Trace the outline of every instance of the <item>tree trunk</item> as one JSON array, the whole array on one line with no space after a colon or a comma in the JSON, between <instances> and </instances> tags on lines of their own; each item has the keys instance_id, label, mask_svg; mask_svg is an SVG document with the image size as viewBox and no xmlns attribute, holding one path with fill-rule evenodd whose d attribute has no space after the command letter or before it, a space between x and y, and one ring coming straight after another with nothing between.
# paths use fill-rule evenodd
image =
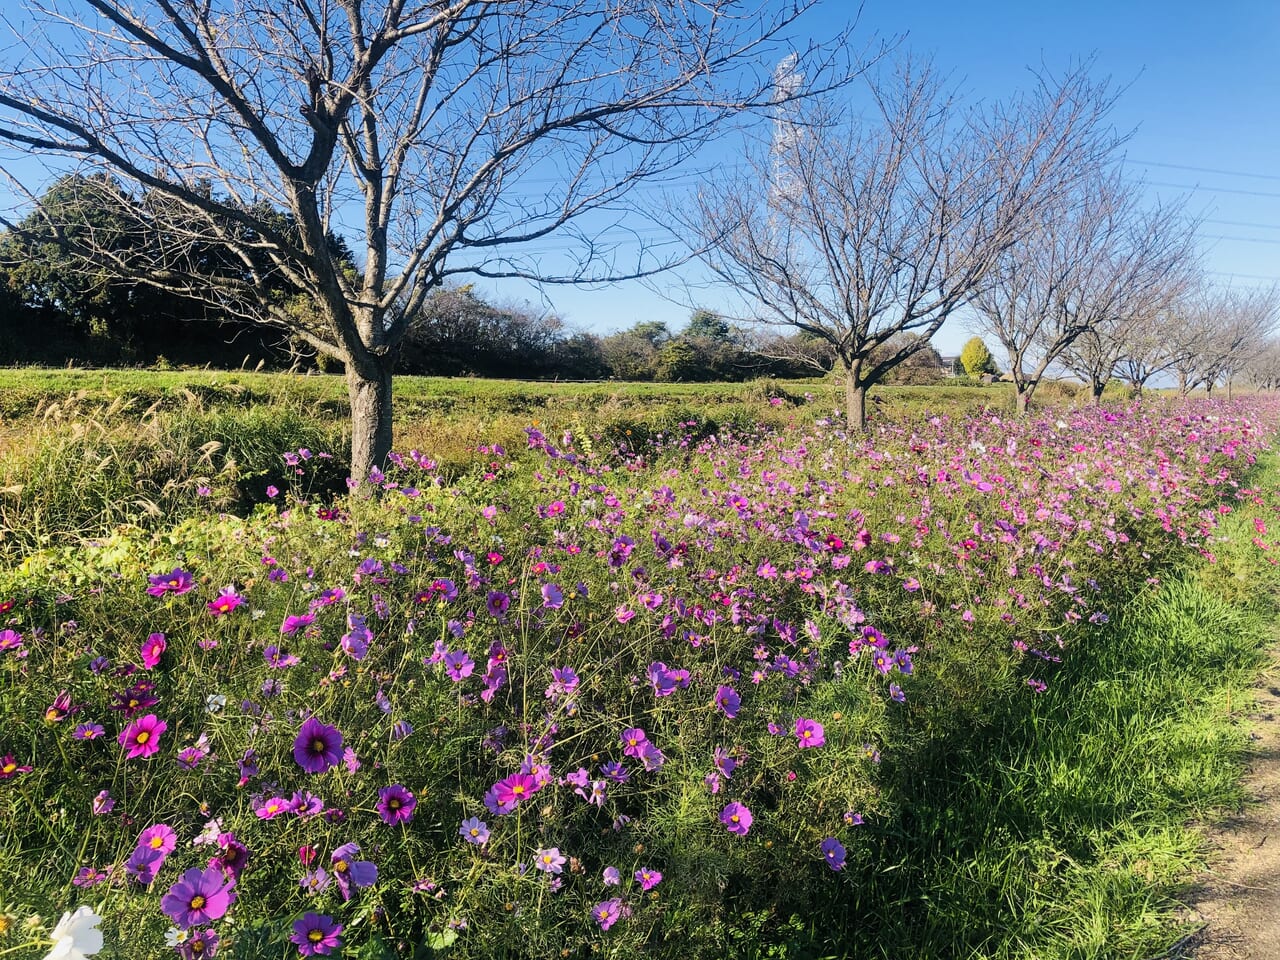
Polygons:
<instances>
[{"instance_id":1,"label":"tree trunk","mask_svg":"<svg viewBox=\"0 0 1280 960\"><path fill-rule=\"evenodd\" d=\"M1019 417L1025 417L1028 412L1029 402L1031 397L1032 389L1029 385L1025 386L1020 386L1015 384L1015 394L1016 412Z\"/></svg>"},{"instance_id":2,"label":"tree trunk","mask_svg":"<svg viewBox=\"0 0 1280 960\"><path fill-rule=\"evenodd\" d=\"M850 432L866 430L866 412L865 408L866 388L860 381L860 364L852 364L846 361L845 365L846 383L846 410L847 426Z\"/></svg>"},{"instance_id":3,"label":"tree trunk","mask_svg":"<svg viewBox=\"0 0 1280 960\"><path fill-rule=\"evenodd\" d=\"M1095 381L1090 383L1091 398L1093 405L1097 406L1101 405L1103 393L1105 389L1105 383L1099 383Z\"/></svg>"},{"instance_id":4,"label":"tree trunk","mask_svg":"<svg viewBox=\"0 0 1280 960\"><path fill-rule=\"evenodd\" d=\"M350 401L352 434L351 447L351 479L363 484L374 467L381 469L392 446L392 362L390 358L373 356L359 364L348 362L346 366L346 379Z\"/></svg>"}]
</instances>

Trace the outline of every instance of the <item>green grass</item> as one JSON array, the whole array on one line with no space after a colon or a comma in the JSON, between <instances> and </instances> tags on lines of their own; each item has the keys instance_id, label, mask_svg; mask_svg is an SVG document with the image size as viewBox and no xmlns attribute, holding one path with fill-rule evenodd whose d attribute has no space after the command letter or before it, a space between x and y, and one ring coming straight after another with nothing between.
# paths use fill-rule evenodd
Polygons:
<instances>
[{"instance_id":1,"label":"green grass","mask_svg":"<svg viewBox=\"0 0 1280 960\"><path fill-rule=\"evenodd\" d=\"M1233 547L1216 564L1186 569L1125 605L1123 612L1086 644L1073 647L1048 691L1038 697L993 705L989 723L930 744L926 753L904 763L898 785L904 815L899 832L883 837L880 861L866 878L865 913L849 931L849 956L1083 960L1087 958L1145 958L1161 954L1181 932L1170 911L1204 859L1204 838L1194 826L1241 804L1242 759L1248 733L1241 717L1275 631L1277 574L1251 550L1244 517L1231 520Z\"/></svg>"}]
</instances>

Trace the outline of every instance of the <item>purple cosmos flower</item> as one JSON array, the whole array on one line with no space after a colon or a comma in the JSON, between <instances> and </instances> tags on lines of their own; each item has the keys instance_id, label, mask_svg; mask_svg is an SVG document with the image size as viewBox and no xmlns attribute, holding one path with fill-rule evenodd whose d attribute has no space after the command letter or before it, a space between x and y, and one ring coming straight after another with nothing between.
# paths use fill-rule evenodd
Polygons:
<instances>
[{"instance_id":1,"label":"purple cosmos flower","mask_svg":"<svg viewBox=\"0 0 1280 960\"><path fill-rule=\"evenodd\" d=\"M328 873L322 868L316 868L305 872L298 885L305 891L313 895L317 895L327 889L331 879Z\"/></svg>"},{"instance_id":2,"label":"purple cosmos flower","mask_svg":"<svg viewBox=\"0 0 1280 960\"><path fill-rule=\"evenodd\" d=\"M649 772L655 771L661 768L665 762L665 756L662 751L650 742L646 741L643 745L640 755L645 770Z\"/></svg>"},{"instance_id":3,"label":"purple cosmos flower","mask_svg":"<svg viewBox=\"0 0 1280 960\"><path fill-rule=\"evenodd\" d=\"M543 607L550 609L558 609L562 607L563 603L563 593L560 587L555 584L549 583L542 586L541 590L541 594L543 598Z\"/></svg>"},{"instance_id":4,"label":"purple cosmos flower","mask_svg":"<svg viewBox=\"0 0 1280 960\"><path fill-rule=\"evenodd\" d=\"M798 740L799 748L819 747L825 743L824 730L823 725L814 720L803 718L796 718L794 732Z\"/></svg>"},{"instance_id":5,"label":"purple cosmos flower","mask_svg":"<svg viewBox=\"0 0 1280 960\"><path fill-rule=\"evenodd\" d=\"M509 595L501 591L490 591L487 598L486 607L488 613L495 618L502 619L509 609L511 600Z\"/></svg>"},{"instance_id":6,"label":"purple cosmos flower","mask_svg":"<svg viewBox=\"0 0 1280 960\"><path fill-rule=\"evenodd\" d=\"M736 718L740 707L741 701L740 697L732 687L726 685L722 685L717 688L715 699L715 703L724 713L730 719Z\"/></svg>"},{"instance_id":7,"label":"purple cosmos flower","mask_svg":"<svg viewBox=\"0 0 1280 960\"><path fill-rule=\"evenodd\" d=\"M167 824L160 823L151 826L142 831L135 846L140 849L144 848L155 852L162 856L168 856L177 846L177 833Z\"/></svg>"},{"instance_id":8,"label":"purple cosmos flower","mask_svg":"<svg viewBox=\"0 0 1280 960\"><path fill-rule=\"evenodd\" d=\"M159 662L167 647L167 642L164 633L152 633L142 644L140 648L140 656L146 669L153 669Z\"/></svg>"},{"instance_id":9,"label":"purple cosmos flower","mask_svg":"<svg viewBox=\"0 0 1280 960\"><path fill-rule=\"evenodd\" d=\"M623 730L620 736L624 749L623 751L625 755L638 758L642 755L644 745L648 742L645 731L640 728L629 728Z\"/></svg>"},{"instance_id":10,"label":"purple cosmos flower","mask_svg":"<svg viewBox=\"0 0 1280 960\"><path fill-rule=\"evenodd\" d=\"M620 872L616 866L607 866L603 872L603 883L608 886L618 886L621 882L621 877Z\"/></svg>"},{"instance_id":11,"label":"purple cosmos flower","mask_svg":"<svg viewBox=\"0 0 1280 960\"><path fill-rule=\"evenodd\" d=\"M714 749L713 760L718 772L727 779L731 779L733 773L739 764L739 761L723 748L719 747Z\"/></svg>"},{"instance_id":12,"label":"purple cosmos flower","mask_svg":"<svg viewBox=\"0 0 1280 960\"><path fill-rule=\"evenodd\" d=\"M144 886L151 884L166 858L162 853L140 846L133 850L124 867L126 876Z\"/></svg>"},{"instance_id":13,"label":"purple cosmos flower","mask_svg":"<svg viewBox=\"0 0 1280 960\"><path fill-rule=\"evenodd\" d=\"M601 765L600 770L601 775L610 780L617 783L625 783L629 781L630 775L623 764L617 761L610 761Z\"/></svg>"},{"instance_id":14,"label":"purple cosmos flower","mask_svg":"<svg viewBox=\"0 0 1280 960\"><path fill-rule=\"evenodd\" d=\"M195 868L188 869L179 880L171 886L161 902L161 909L181 928L207 924L224 916L235 899L234 879L225 879L221 871L213 866L202 870Z\"/></svg>"},{"instance_id":15,"label":"purple cosmos flower","mask_svg":"<svg viewBox=\"0 0 1280 960\"><path fill-rule=\"evenodd\" d=\"M150 585L147 590L148 594L154 597L161 597L168 593L179 595L183 594L194 588L194 579L190 573L180 568L175 567L170 573L149 576Z\"/></svg>"},{"instance_id":16,"label":"purple cosmos flower","mask_svg":"<svg viewBox=\"0 0 1280 960\"><path fill-rule=\"evenodd\" d=\"M355 860L361 851L356 843L348 843L336 848L331 857L333 875L345 901L350 899L352 887L364 889L376 882L378 874L376 865L371 862Z\"/></svg>"},{"instance_id":17,"label":"purple cosmos flower","mask_svg":"<svg viewBox=\"0 0 1280 960\"><path fill-rule=\"evenodd\" d=\"M562 855L557 847L536 850L534 866L539 870L551 874L559 874L563 872L563 867L568 859Z\"/></svg>"},{"instance_id":18,"label":"purple cosmos flower","mask_svg":"<svg viewBox=\"0 0 1280 960\"><path fill-rule=\"evenodd\" d=\"M301 662L298 656L286 652L276 645L269 645L264 648L263 654L266 661L273 669L285 669Z\"/></svg>"},{"instance_id":19,"label":"purple cosmos flower","mask_svg":"<svg viewBox=\"0 0 1280 960\"><path fill-rule=\"evenodd\" d=\"M490 831L487 824L475 817L462 822L459 833L467 842L477 845L483 845L490 838Z\"/></svg>"},{"instance_id":20,"label":"purple cosmos flower","mask_svg":"<svg viewBox=\"0 0 1280 960\"><path fill-rule=\"evenodd\" d=\"M846 848L834 837L827 837L820 845L820 849L828 866L834 871L839 871L844 867L846 860Z\"/></svg>"},{"instance_id":21,"label":"purple cosmos flower","mask_svg":"<svg viewBox=\"0 0 1280 960\"><path fill-rule=\"evenodd\" d=\"M178 953L182 960L202 960L215 956L219 943L219 936L213 928L189 931L187 939L177 946Z\"/></svg>"},{"instance_id":22,"label":"purple cosmos flower","mask_svg":"<svg viewBox=\"0 0 1280 960\"><path fill-rule=\"evenodd\" d=\"M335 921L331 916L307 912L299 919L293 922L293 933L289 939L297 946L300 956L328 955L341 945L340 936L343 926Z\"/></svg>"},{"instance_id":23,"label":"purple cosmos flower","mask_svg":"<svg viewBox=\"0 0 1280 960\"><path fill-rule=\"evenodd\" d=\"M753 821L753 817L749 809L744 805L735 801L730 803L723 809L719 819L731 833L744 836L748 833Z\"/></svg>"},{"instance_id":24,"label":"purple cosmos flower","mask_svg":"<svg viewBox=\"0 0 1280 960\"><path fill-rule=\"evenodd\" d=\"M153 714L148 714L131 722L118 736L118 741L125 750L127 759L151 757L158 752L160 736L167 730L167 724Z\"/></svg>"},{"instance_id":25,"label":"purple cosmos flower","mask_svg":"<svg viewBox=\"0 0 1280 960\"><path fill-rule=\"evenodd\" d=\"M862 825L864 822L862 815L854 811L846 811L843 815L843 821L848 825L853 826Z\"/></svg>"},{"instance_id":26,"label":"purple cosmos flower","mask_svg":"<svg viewBox=\"0 0 1280 960\"><path fill-rule=\"evenodd\" d=\"M73 733L73 738L80 740L90 740L99 738L105 734L105 730L100 724L88 722L78 724Z\"/></svg>"},{"instance_id":27,"label":"purple cosmos flower","mask_svg":"<svg viewBox=\"0 0 1280 960\"><path fill-rule=\"evenodd\" d=\"M623 914L623 901L617 897L594 905L592 912L592 916L602 931L607 931Z\"/></svg>"},{"instance_id":28,"label":"purple cosmos flower","mask_svg":"<svg viewBox=\"0 0 1280 960\"><path fill-rule=\"evenodd\" d=\"M663 876L661 872L645 867L635 871L634 878L641 886L641 891L647 891L657 886L661 881Z\"/></svg>"},{"instance_id":29,"label":"purple cosmos flower","mask_svg":"<svg viewBox=\"0 0 1280 960\"><path fill-rule=\"evenodd\" d=\"M299 766L309 773L321 773L336 765L342 757L343 737L339 729L324 724L314 717L309 717L302 725L294 744L293 755Z\"/></svg>"},{"instance_id":30,"label":"purple cosmos flower","mask_svg":"<svg viewBox=\"0 0 1280 960\"><path fill-rule=\"evenodd\" d=\"M289 801L288 811L298 816L309 817L318 815L324 811L324 801L309 792L294 792Z\"/></svg>"},{"instance_id":31,"label":"purple cosmos flower","mask_svg":"<svg viewBox=\"0 0 1280 960\"><path fill-rule=\"evenodd\" d=\"M108 791L104 789L97 794L92 803L92 810L95 815L104 815L110 813L114 807L116 801L111 796Z\"/></svg>"},{"instance_id":32,"label":"purple cosmos flower","mask_svg":"<svg viewBox=\"0 0 1280 960\"><path fill-rule=\"evenodd\" d=\"M445 655L444 660L446 671L454 682L460 682L473 673L475 664L469 656L466 650L460 649L455 651L451 651Z\"/></svg>"},{"instance_id":33,"label":"purple cosmos flower","mask_svg":"<svg viewBox=\"0 0 1280 960\"><path fill-rule=\"evenodd\" d=\"M416 803L416 799L411 791L399 784L395 784L380 789L376 809L383 821L390 826L399 823L408 823L412 818Z\"/></svg>"}]
</instances>

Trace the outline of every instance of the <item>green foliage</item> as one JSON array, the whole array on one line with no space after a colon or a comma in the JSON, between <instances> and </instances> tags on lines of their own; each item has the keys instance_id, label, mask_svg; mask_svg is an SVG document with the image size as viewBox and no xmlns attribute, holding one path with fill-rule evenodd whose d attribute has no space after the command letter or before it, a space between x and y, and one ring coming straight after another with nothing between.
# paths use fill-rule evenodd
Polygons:
<instances>
[{"instance_id":1,"label":"green foliage","mask_svg":"<svg viewBox=\"0 0 1280 960\"><path fill-rule=\"evenodd\" d=\"M999 372L992 353L981 338L975 336L965 343L960 356L960 361L966 373L973 378L985 374L995 374Z\"/></svg>"}]
</instances>

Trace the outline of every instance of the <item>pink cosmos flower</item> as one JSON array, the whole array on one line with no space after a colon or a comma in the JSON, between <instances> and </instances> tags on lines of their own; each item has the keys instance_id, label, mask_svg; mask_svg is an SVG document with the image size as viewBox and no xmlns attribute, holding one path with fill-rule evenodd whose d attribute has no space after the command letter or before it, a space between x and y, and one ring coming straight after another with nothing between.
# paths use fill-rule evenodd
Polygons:
<instances>
[{"instance_id":1,"label":"pink cosmos flower","mask_svg":"<svg viewBox=\"0 0 1280 960\"><path fill-rule=\"evenodd\" d=\"M154 597L161 597L168 593L180 595L190 591L195 586L194 579L190 573L180 568L175 567L170 573L149 576L150 585L147 590L148 594Z\"/></svg>"},{"instance_id":2,"label":"pink cosmos flower","mask_svg":"<svg viewBox=\"0 0 1280 960\"><path fill-rule=\"evenodd\" d=\"M118 741L126 751L126 758L130 759L151 757L158 752L160 736L167 730L167 723L161 720L155 714L147 714L131 722L118 736Z\"/></svg>"},{"instance_id":3,"label":"pink cosmos flower","mask_svg":"<svg viewBox=\"0 0 1280 960\"><path fill-rule=\"evenodd\" d=\"M167 857L177 846L177 835L173 828L162 822L151 826L142 831L135 847L152 851Z\"/></svg>"},{"instance_id":4,"label":"pink cosmos flower","mask_svg":"<svg viewBox=\"0 0 1280 960\"><path fill-rule=\"evenodd\" d=\"M661 872L647 868L642 868L635 871L634 878L641 886L641 891L647 891L657 886L661 881L663 876Z\"/></svg>"}]
</instances>

